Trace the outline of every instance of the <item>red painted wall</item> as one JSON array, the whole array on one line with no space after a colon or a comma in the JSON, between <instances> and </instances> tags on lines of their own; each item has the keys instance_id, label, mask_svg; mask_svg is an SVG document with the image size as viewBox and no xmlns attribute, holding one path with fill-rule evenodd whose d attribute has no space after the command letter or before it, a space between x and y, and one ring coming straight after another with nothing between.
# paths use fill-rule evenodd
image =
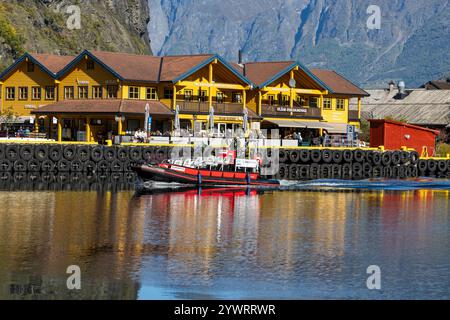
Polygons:
<instances>
[{"instance_id":1,"label":"red painted wall","mask_svg":"<svg viewBox=\"0 0 450 320\"><path fill-rule=\"evenodd\" d=\"M399 149L403 146L416 149L420 154L424 145L426 146L430 155L434 155L436 138L439 132L434 130L429 129L389 120L369 120L371 125L370 130L370 143L371 147L376 147L383 146L387 149L392 150Z\"/></svg>"}]
</instances>

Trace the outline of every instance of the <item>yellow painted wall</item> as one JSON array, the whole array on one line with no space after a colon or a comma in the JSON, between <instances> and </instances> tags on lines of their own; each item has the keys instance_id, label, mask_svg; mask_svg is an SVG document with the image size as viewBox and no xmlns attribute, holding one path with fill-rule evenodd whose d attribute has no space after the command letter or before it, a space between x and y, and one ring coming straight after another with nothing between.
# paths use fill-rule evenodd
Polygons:
<instances>
[{"instance_id":1,"label":"yellow painted wall","mask_svg":"<svg viewBox=\"0 0 450 320\"><path fill-rule=\"evenodd\" d=\"M10 74L3 82L1 95L2 103L2 110L6 110L12 106L14 112L22 116L28 116L33 109L52 103L57 100L55 95L55 100L45 100L45 86L56 86L55 81L50 75L43 71L36 65L33 72L27 72L27 62L24 62L19 65L17 69ZM6 87L15 87L15 100L6 100ZM19 87L28 87L28 100L19 100ZM32 100L32 87L41 87L41 100Z\"/></svg>"},{"instance_id":2,"label":"yellow painted wall","mask_svg":"<svg viewBox=\"0 0 450 320\"><path fill-rule=\"evenodd\" d=\"M87 63L88 59L84 59L64 76L60 79L59 92L59 100L64 100L64 87L73 86L75 90L74 95L75 99L78 99L78 86L88 86L89 99L93 98L92 97L92 86L102 86L103 90L103 98L106 98L107 90L107 85L117 85L119 90L118 91L118 97L121 97L120 83L117 78L108 71L95 62L94 65L94 70L87 70ZM85 81L89 84L84 84Z\"/></svg>"},{"instance_id":3,"label":"yellow painted wall","mask_svg":"<svg viewBox=\"0 0 450 320\"><path fill-rule=\"evenodd\" d=\"M324 97L325 98L332 98L332 110L325 110L327 109L322 110L322 116L324 119L324 121L335 123L348 123L348 121L349 99L345 97L333 96L329 95ZM337 98L341 98L344 99L345 103L345 110L341 111L336 109L336 104Z\"/></svg>"}]
</instances>

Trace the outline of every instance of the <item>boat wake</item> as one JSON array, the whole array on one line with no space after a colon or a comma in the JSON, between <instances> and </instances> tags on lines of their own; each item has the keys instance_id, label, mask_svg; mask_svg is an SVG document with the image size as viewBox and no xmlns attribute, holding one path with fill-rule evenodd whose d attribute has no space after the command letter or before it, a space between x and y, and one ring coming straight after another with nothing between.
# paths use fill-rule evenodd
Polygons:
<instances>
[{"instance_id":1,"label":"boat wake","mask_svg":"<svg viewBox=\"0 0 450 320\"><path fill-rule=\"evenodd\" d=\"M373 179L358 181L330 180L300 181L281 181L281 188L289 190L346 190L344 189L353 190L396 190L400 191L417 190L424 190L428 189L437 190L450 190L450 180L425 178L419 178L415 179L401 180L377 179Z\"/></svg>"}]
</instances>

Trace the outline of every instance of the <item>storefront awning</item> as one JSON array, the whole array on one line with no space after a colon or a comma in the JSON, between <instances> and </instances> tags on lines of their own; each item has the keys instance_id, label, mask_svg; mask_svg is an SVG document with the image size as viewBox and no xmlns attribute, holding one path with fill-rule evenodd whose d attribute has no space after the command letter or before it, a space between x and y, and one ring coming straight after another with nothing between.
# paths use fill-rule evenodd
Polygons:
<instances>
[{"instance_id":1,"label":"storefront awning","mask_svg":"<svg viewBox=\"0 0 450 320\"><path fill-rule=\"evenodd\" d=\"M295 121L289 120L288 120L269 120L269 122L276 124L278 127L283 128L298 128L319 129L325 129L327 130L331 128L328 124L329 123L319 122Z\"/></svg>"},{"instance_id":2,"label":"storefront awning","mask_svg":"<svg viewBox=\"0 0 450 320\"><path fill-rule=\"evenodd\" d=\"M276 125L281 128L295 128L318 129L322 129L326 130L330 134L347 134L347 124L343 123L318 122L297 121L287 120L270 120L268 121ZM358 128L356 132L359 132Z\"/></svg>"}]
</instances>

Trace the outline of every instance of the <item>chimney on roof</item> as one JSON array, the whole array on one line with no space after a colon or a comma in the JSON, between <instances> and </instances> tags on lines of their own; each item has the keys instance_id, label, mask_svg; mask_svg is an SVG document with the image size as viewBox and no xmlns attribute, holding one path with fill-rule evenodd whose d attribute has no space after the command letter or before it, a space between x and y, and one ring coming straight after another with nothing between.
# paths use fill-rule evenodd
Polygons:
<instances>
[{"instance_id":1,"label":"chimney on roof","mask_svg":"<svg viewBox=\"0 0 450 320\"><path fill-rule=\"evenodd\" d=\"M391 80L388 85L389 85L389 92L393 92L395 88L395 82Z\"/></svg>"},{"instance_id":2,"label":"chimney on roof","mask_svg":"<svg viewBox=\"0 0 450 320\"><path fill-rule=\"evenodd\" d=\"M243 53L241 49L238 51L238 63L242 68L243 66Z\"/></svg>"},{"instance_id":3,"label":"chimney on roof","mask_svg":"<svg viewBox=\"0 0 450 320\"><path fill-rule=\"evenodd\" d=\"M404 95L405 93L405 87L406 89L405 82L403 81L399 81L398 86L398 90L400 95Z\"/></svg>"}]
</instances>

